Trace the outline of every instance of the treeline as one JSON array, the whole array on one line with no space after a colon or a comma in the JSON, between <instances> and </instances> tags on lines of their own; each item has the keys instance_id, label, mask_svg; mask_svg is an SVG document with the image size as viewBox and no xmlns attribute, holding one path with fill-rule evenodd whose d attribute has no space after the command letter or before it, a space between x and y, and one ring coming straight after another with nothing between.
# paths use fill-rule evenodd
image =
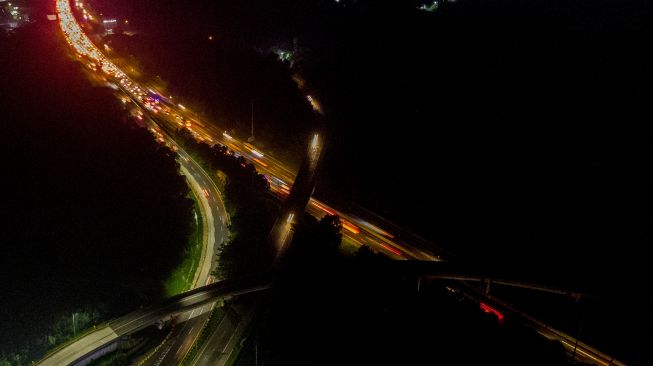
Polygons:
<instances>
[{"instance_id":1,"label":"treeline","mask_svg":"<svg viewBox=\"0 0 653 366\"><path fill-rule=\"evenodd\" d=\"M148 132L129 123L110 89L93 87L81 72L79 64L71 61L56 22L46 22L41 13L36 22L10 36L0 35L0 100L3 166L3 193L0 228L0 365L26 365L39 358L49 349L95 324L160 300L165 296L163 282L177 265L185 247L192 218L193 202L188 198L189 190L171 150L156 143Z\"/></svg>"},{"instance_id":2,"label":"treeline","mask_svg":"<svg viewBox=\"0 0 653 366\"><path fill-rule=\"evenodd\" d=\"M293 238L283 260L282 269L285 275L311 281L314 277L322 275L342 265L346 259L339 250L342 239L342 225L338 215L327 215L320 219L314 217L304 211L293 227Z\"/></svg>"},{"instance_id":3,"label":"treeline","mask_svg":"<svg viewBox=\"0 0 653 366\"><path fill-rule=\"evenodd\" d=\"M266 269L271 263L275 249L267 245L267 237L277 216L278 210L278 205L269 193L269 183L263 175L258 173L254 165L248 162L241 156L237 156L225 146L218 144L211 146L204 142L197 141L187 128L176 131L177 140L191 156L207 170L211 173L211 177L223 190L225 201L231 220L229 240L221 245L218 256L219 263L216 270L215 275L222 279L242 275L249 275Z\"/></svg>"}]
</instances>

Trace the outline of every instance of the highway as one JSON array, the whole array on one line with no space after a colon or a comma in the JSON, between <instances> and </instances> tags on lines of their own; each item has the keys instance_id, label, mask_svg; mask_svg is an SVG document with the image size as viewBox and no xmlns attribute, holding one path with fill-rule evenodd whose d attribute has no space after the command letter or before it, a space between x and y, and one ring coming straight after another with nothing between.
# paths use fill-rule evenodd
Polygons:
<instances>
[{"instance_id":1,"label":"highway","mask_svg":"<svg viewBox=\"0 0 653 366\"><path fill-rule=\"evenodd\" d=\"M140 120L146 125L159 141L173 148L178 153L181 173L187 178L187 182L199 204L197 208L200 214L203 229L201 257L192 282L192 289L208 284L213 280L210 274L212 272L216 251L221 243L227 238L229 218L217 187L200 166L164 132L161 131L156 123L138 101L134 98L134 108L138 114ZM167 353L165 357L151 358L161 363L170 360L174 363L183 357L194 340L206 319L206 314L213 308L212 304L198 309L194 309L177 317L177 322L188 321L182 326L173 328L174 333L166 347L174 347L175 352ZM100 53L82 32L74 19L69 2L65 1L58 1L56 5L62 29L70 44L96 57L102 57ZM102 330L100 339L96 336L90 337L87 346L113 339L113 334L107 330ZM119 75L119 71L114 65L104 62L104 69ZM129 98L135 96L127 90L127 84L119 83L120 87Z\"/></svg>"},{"instance_id":2,"label":"highway","mask_svg":"<svg viewBox=\"0 0 653 366\"><path fill-rule=\"evenodd\" d=\"M296 177L296 172L287 164L282 162L250 143L240 141L212 123L207 121L188 108L173 101L177 99L158 92L155 86L137 83L105 56L84 33L74 17L70 3L63 0L57 0L57 8L63 32L80 59L82 59L89 69L105 76L109 79L108 84L114 88L118 87L128 94L130 100L135 101L157 117L157 122L162 128L175 129L182 127L187 127L197 139L212 144L219 143L226 146L235 153L245 158L256 166L257 170L267 177L273 194L282 200L287 196ZM440 260L445 251L405 230L393 225L389 228L387 222L373 215L368 215L364 212L343 212L313 198L309 202L308 212L319 218L327 214L339 214L343 224L344 242L357 246L366 245L395 259L403 259ZM90 22L94 20L81 1L75 1L76 6L86 17L85 21ZM307 101L319 112L319 103L313 98L307 95ZM320 154L321 144L317 143L320 148L315 153Z\"/></svg>"},{"instance_id":3,"label":"highway","mask_svg":"<svg viewBox=\"0 0 653 366\"><path fill-rule=\"evenodd\" d=\"M276 252L273 269L277 269L285 253L292 240L293 232L292 228L298 215L305 211L310 201L316 182L316 175L321 157L324 151L324 137L316 132L307 144L303 161L293 185L284 201L276 221L267 237L267 244L275 248ZM193 365L216 365L221 366L226 364L235 352L239 350L239 343L251 324L256 314L258 298L241 298L227 308L227 315L217 327L203 346L194 361Z\"/></svg>"},{"instance_id":4,"label":"highway","mask_svg":"<svg viewBox=\"0 0 653 366\"><path fill-rule=\"evenodd\" d=\"M177 149L181 170L198 201L203 230L202 241L202 253L199 264L194 276L192 288L204 286L212 282L211 272L218 245L227 238L229 219L218 189L206 174L182 149ZM63 349L51 358L45 359L43 364L50 364L54 365L69 364L86 354L91 350L95 350L116 340L120 336L133 331L132 326L150 325L147 317L140 321L132 323L128 326L118 322L92 333L69 346L69 350ZM177 315L175 322L187 322L182 326L174 329L175 335L169 339L180 342L175 349L180 349L184 352L174 352L159 360L173 359L177 360L184 355L196 337L206 317L213 307L213 303ZM149 117L146 121L155 135L158 133L170 146L176 146L168 136L158 131L153 121ZM174 347L175 343L170 342Z\"/></svg>"},{"instance_id":5,"label":"highway","mask_svg":"<svg viewBox=\"0 0 653 366\"><path fill-rule=\"evenodd\" d=\"M182 174L186 176L195 196L199 202L204 231L203 236L204 247L200 261L200 265L196 271L193 283L193 289L213 282L211 274L215 256L218 252L219 246L227 238L228 232L229 217L224 206L220 193L214 183L189 155L179 147L165 133L160 131L152 119L146 118L154 134L162 136L168 145L173 146L177 149ZM153 355L146 360L142 365L176 365L181 361L190 348L197 337L214 305L210 304L178 315L173 321L177 323L184 323L173 329L171 334L166 343Z\"/></svg>"},{"instance_id":6,"label":"highway","mask_svg":"<svg viewBox=\"0 0 653 366\"><path fill-rule=\"evenodd\" d=\"M239 348L241 342L253 320L258 309L259 298L246 298L240 299L226 309L226 313L224 318L200 350L192 365L195 366L224 366Z\"/></svg>"},{"instance_id":7,"label":"highway","mask_svg":"<svg viewBox=\"0 0 653 366\"><path fill-rule=\"evenodd\" d=\"M189 109L173 102L171 96L164 96L153 87L137 83L105 56L84 33L75 18L69 0L55 0L62 33L81 61L90 69L106 78L108 85L125 93L127 102L133 103L136 118L148 126L161 142L169 145L179 152L182 171L186 175L196 195L200 193L203 217L207 222L220 223L222 228L216 229L215 225L208 225L206 251L195 280L196 284L206 283L211 279L208 275L215 245L223 240L225 220L215 218L225 217L224 209L220 210L219 194L212 181L201 168L190 159L163 130L172 128L187 127L197 139L211 144L219 143L251 162L267 177L273 194L283 200L289 195L296 176L288 166L251 144L238 140L213 124L206 121ZM431 261L439 261L450 255L431 243L366 211L343 212L311 197L306 209L311 214L319 218L327 214L338 214L342 220L344 241L357 246L366 245L395 259L413 259ZM221 293L210 292L212 284L200 289L207 292L184 294L197 297L178 299L179 303L164 303L169 307L152 310L148 313L136 312L113 322L109 326L92 333L45 359L40 364L55 365L68 364L103 344L107 344L124 334L132 332L152 324L163 316L181 313L183 318L200 315L211 307L193 312L191 308L212 303ZM295 213L291 211L285 213L286 227L280 233L288 233ZM198 326L183 328L186 335L182 339L191 339ZM277 240L282 248L288 241L288 235ZM86 14L83 3L76 1L76 6ZM311 105L319 105L314 99L308 98ZM185 306L188 300L193 306ZM237 291L224 296L233 296ZM89 15L85 19L94 20ZM188 344L182 342L181 347Z\"/></svg>"},{"instance_id":8,"label":"highway","mask_svg":"<svg viewBox=\"0 0 653 366\"><path fill-rule=\"evenodd\" d=\"M240 279L236 281L224 281L211 284L173 297L158 305L148 309L139 310L110 322L108 325L90 333L43 359L37 364L51 366L70 365L92 354L115 341L122 336L134 333L163 320L170 320L173 316L189 312L196 308L203 309L212 309L210 305L219 300L227 300L240 295L265 290L271 287L270 281L263 277L256 278Z\"/></svg>"},{"instance_id":9,"label":"highway","mask_svg":"<svg viewBox=\"0 0 653 366\"><path fill-rule=\"evenodd\" d=\"M208 230L209 242L204 246L208 249L203 257L202 264L196 275L196 285L208 279L216 243L222 243L225 231L223 218L219 224L214 218L227 217L215 186L202 170L164 131L185 126L199 139L211 143L220 143L246 158L268 177L273 193L282 201L289 193L297 175L284 164L251 145L237 140L210 124L200 122L200 118L186 107L172 102L153 88L139 85L105 56L84 33L76 19L68 0L57 0L57 11L61 27L65 37L80 59L85 60L88 68L107 77L108 85L125 92L124 102L133 103L132 116L148 126L159 142L167 144L179 152L182 171L187 176L196 196L200 198L205 226ZM440 259L418 249L410 249L394 242L395 236L361 219L346 215L310 197L312 186L308 198L308 212L317 217L327 214L337 214L342 218L345 240L354 245L366 244L397 259L418 258L432 260ZM154 365L175 364L181 359L197 336L206 317L201 311L179 315L178 321L195 317L181 327L176 327L173 336L145 363ZM271 235L281 257L291 238L291 229L296 207L287 207ZM308 147L308 180L312 182L317 162L322 152L323 145L319 135L315 134ZM93 21L94 17L81 1L74 3L86 21ZM218 229L209 223L217 223ZM204 198L202 192L209 192ZM403 237L408 238L409 234L405 233ZM307 205L303 202L302 209Z\"/></svg>"},{"instance_id":10,"label":"highway","mask_svg":"<svg viewBox=\"0 0 653 366\"><path fill-rule=\"evenodd\" d=\"M167 365L178 365L187 353L197 338L202 328L207 320L211 310L214 308L214 304L210 304L183 314L179 315L175 321L176 325L171 331L169 337L165 339L163 343L152 352L147 354L135 363L142 365L152 365L156 366Z\"/></svg>"},{"instance_id":11,"label":"highway","mask_svg":"<svg viewBox=\"0 0 653 366\"><path fill-rule=\"evenodd\" d=\"M125 92L127 96L123 101L132 101L136 109L135 116L138 120L146 119L147 115L140 110L145 108L150 115L157 116L155 130L161 132L158 128L176 129L183 126L188 128L198 139L211 143L220 143L252 162L260 172L266 175L271 186L271 190L278 198L285 199L297 175L284 164L247 143L237 140L209 123L202 123L196 114L184 106L172 103L170 98L157 93L153 87L143 86L135 82L107 58L84 33L74 16L69 1L57 0L57 8L61 27L66 38L80 59L87 60L86 64L90 69L103 74L109 79L108 84ZM417 258L427 260L440 260L439 256L429 254L435 246L422 240L412 240L417 237L395 227L395 235L381 229L373 223L337 210L315 199L310 199L308 212L319 218L327 214L338 214L342 220L344 231L344 240L355 245L366 244L396 259ZM313 154L317 158L321 152L322 145L317 135L310 144ZM75 2L85 11L82 2ZM162 142L167 140L158 135ZM310 171L316 167L309 167ZM411 240L412 245L406 243Z\"/></svg>"}]
</instances>

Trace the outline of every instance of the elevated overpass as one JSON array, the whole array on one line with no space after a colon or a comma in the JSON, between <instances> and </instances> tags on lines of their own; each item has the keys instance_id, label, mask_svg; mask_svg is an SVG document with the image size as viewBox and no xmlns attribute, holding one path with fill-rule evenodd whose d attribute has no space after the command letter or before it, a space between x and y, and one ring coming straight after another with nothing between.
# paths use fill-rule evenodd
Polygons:
<instances>
[{"instance_id":1,"label":"elevated overpass","mask_svg":"<svg viewBox=\"0 0 653 366\"><path fill-rule=\"evenodd\" d=\"M431 280L437 279L446 280L454 280L470 282L478 282L484 285L483 294L489 295L491 285L498 285L521 288L537 291L569 296L578 300L582 297L593 296L579 289L568 288L518 277L511 273L491 268L482 268L472 267L458 263L425 261L410 260L406 261L389 261L385 263L378 263L372 266L371 270L378 276L413 276L418 279Z\"/></svg>"},{"instance_id":2,"label":"elevated overpass","mask_svg":"<svg viewBox=\"0 0 653 366\"><path fill-rule=\"evenodd\" d=\"M270 277L264 275L233 280L227 280L204 286L170 298L159 304L149 308L133 312L110 322L106 326L93 331L40 360L37 364L45 366L58 366L75 364L116 341L122 336L129 335L170 317L210 303L233 298L241 295L265 290L271 287Z\"/></svg>"},{"instance_id":3,"label":"elevated overpass","mask_svg":"<svg viewBox=\"0 0 653 366\"><path fill-rule=\"evenodd\" d=\"M122 336L133 333L166 318L212 302L227 299L244 294L264 290L271 287L271 281L265 278L253 279L244 280L223 281L176 296L155 307L134 312L113 321L103 328L96 330L51 354L38 363L44 365L64 365L73 364L100 349L114 342ZM293 218L305 209L315 184L315 174L324 144L316 134L306 152L308 157L301 169L289 198L271 234L272 241L278 249L278 258L282 255L291 239ZM102 54L83 33L81 29L75 22L70 9L69 0L58 0L57 5L64 33L76 52L98 62L103 72L115 79L123 90L130 90L127 94L137 99L146 95L145 90L131 80ZM580 296L577 292L516 280L510 280L505 277L452 268L425 268L423 264L411 263L415 267L404 267L404 275L414 273L419 278L434 278L486 282L486 296L489 292L489 287L491 283L510 285L538 290ZM584 348L586 353L590 354L591 350ZM564 338L562 342L568 341L572 338ZM65 24L76 26L66 28Z\"/></svg>"},{"instance_id":4,"label":"elevated overpass","mask_svg":"<svg viewBox=\"0 0 653 366\"><path fill-rule=\"evenodd\" d=\"M131 334L178 314L183 313L210 303L234 298L240 295L266 290L272 287L274 273L267 273L256 276L218 282L175 296L153 307L133 312L110 322L104 327L90 333L41 360L38 365L56 366L74 364L85 359L113 343L123 336ZM515 279L511 279L509 275L489 272L483 273L471 270L459 265L439 262L405 261L389 261L372 264L366 268L365 274L371 278L390 278L433 279L484 282L524 288L575 297L590 296L580 291ZM577 343L576 339L514 308L487 294L472 294L465 292L467 296L480 302L487 302L504 312L510 313L522 319L544 337L561 342L563 346L569 350L577 346L577 356L600 365L624 365L618 361L582 342Z\"/></svg>"}]
</instances>

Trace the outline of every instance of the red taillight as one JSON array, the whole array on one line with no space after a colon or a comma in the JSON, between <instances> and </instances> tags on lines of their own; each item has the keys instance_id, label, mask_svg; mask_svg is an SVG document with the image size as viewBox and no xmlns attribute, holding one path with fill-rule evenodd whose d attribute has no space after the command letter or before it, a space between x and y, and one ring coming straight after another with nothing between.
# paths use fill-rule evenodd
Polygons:
<instances>
[{"instance_id":1,"label":"red taillight","mask_svg":"<svg viewBox=\"0 0 653 366\"><path fill-rule=\"evenodd\" d=\"M481 302L480 305L480 309L487 313L491 313L497 316L498 320L501 322L503 321L504 317L504 316L502 313L486 304Z\"/></svg>"}]
</instances>

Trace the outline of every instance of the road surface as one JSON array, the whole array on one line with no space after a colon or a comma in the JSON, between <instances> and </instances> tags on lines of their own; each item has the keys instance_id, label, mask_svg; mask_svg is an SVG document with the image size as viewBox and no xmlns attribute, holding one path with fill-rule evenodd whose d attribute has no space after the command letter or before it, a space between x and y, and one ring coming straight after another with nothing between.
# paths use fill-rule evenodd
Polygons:
<instances>
[{"instance_id":1,"label":"road surface","mask_svg":"<svg viewBox=\"0 0 653 366\"><path fill-rule=\"evenodd\" d=\"M110 86L123 90L138 107L142 106L156 116L159 127L176 129L183 126L187 127L195 137L208 143L218 143L223 144L255 165L258 171L266 175L270 183L273 194L280 198L286 198L296 177L296 172L287 165L249 143L241 141L231 136L213 124L202 120L196 113L181 105L174 103L170 97L157 92L155 86L141 85L133 80L102 53L84 33L74 16L69 2L65 0L57 0L57 10L63 32L70 45L88 68L107 80ZM445 251L409 232L361 210L351 213L336 209L313 198L309 203L308 212L320 218L326 214L337 214L342 218L344 239L347 243L358 246L366 245L395 259L417 258L423 260L439 260Z\"/></svg>"},{"instance_id":2,"label":"road surface","mask_svg":"<svg viewBox=\"0 0 653 366\"><path fill-rule=\"evenodd\" d=\"M108 325L86 335L38 362L38 365L51 366L69 365L84 358L109 345L120 337L133 333L179 314L186 313L194 309L204 309L206 313L211 310L211 306L206 306L221 300L227 300L244 294L266 290L271 287L270 281L264 277L241 279L235 281L224 281L211 284L173 297L160 304L148 309L139 310L112 321Z\"/></svg>"},{"instance_id":3,"label":"road surface","mask_svg":"<svg viewBox=\"0 0 653 366\"><path fill-rule=\"evenodd\" d=\"M143 107L157 116L157 125L166 124L171 127L187 126L196 138L212 143L221 143L250 161L263 173L267 176L274 194L283 199L290 193L290 187L295 179L295 175L286 165L250 144L239 141L211 124L201 122L199 116L181 105L175 104L152 88L136 83L113 63L97 48L83 32L73 15L69 0L57 0L56 4L62 30L67 40L81 59L90 61L88 67L108 77L110 84L119 86L139 108ZM342 218L344 240L355 245L367 245L396 259L441 260L446 253L434 245L372 214L365 212L352 214L339 211L318 200L310 199L307 210L318 218L326 214L337 214ZM189 163L183 167L200 182L205 175L201 171L193 172L193 164ZM92 335L96 338L109 339L116 335L104 330L101 335ZM291 211L288 222L292 222ZM89 341L86 336L82 341Z\"/></svg>"},{"instance_id":4,"label":"road surface","mask_svg":"<svg viewBox=\"0 0 653 366\"><path fill-rule=\"evenodd\" d=\"M195 366L224 366L233 354L240 350L240 344L252 322L258 309L259 299L250 297L248 298L240 299L226 309L227 312L222 320L200 350L192 365Z\"/></svg>"},{"instance_id":5,"label":"road surface","mask_svg":"<svg viewBox=\"0 0 653 366\"><path fill-rule=\"evenodd\" d=\"M202 221L202 247L200 261L192 282L192 289L208 284L211 279L210 273L212 272L215 255L218 247L227 237L229 218L218 190L214 183L199 166L168 136L160 131L156 123L138 103L133 103L144 112L141 119L161 141L174 148L178 152L181 169L181 173L186 176L189 185L199 204L198 210ZM69 2L65 1L57 1L57 8L61 26L69 41L77 39L76 45L83 45L86 51L97 55L99 52L83 34L74 19ZM187 350L189 345L194 340L206 317L194 317L198 309L194 309L188 313L179 315L180 320L189 320L190 324L175 328L172 340L185 340L178 346ZM96 344L102 340L113 340L114 336L111 332L105 330L101 332L102 338L95 335L87 339L90 344ZM199 312L211 311L212 305L199 310ZM171 353L168 359L175 358L177 353ZM119 85L124 89L124 85Z\"/></svg>"}]
</instances>

